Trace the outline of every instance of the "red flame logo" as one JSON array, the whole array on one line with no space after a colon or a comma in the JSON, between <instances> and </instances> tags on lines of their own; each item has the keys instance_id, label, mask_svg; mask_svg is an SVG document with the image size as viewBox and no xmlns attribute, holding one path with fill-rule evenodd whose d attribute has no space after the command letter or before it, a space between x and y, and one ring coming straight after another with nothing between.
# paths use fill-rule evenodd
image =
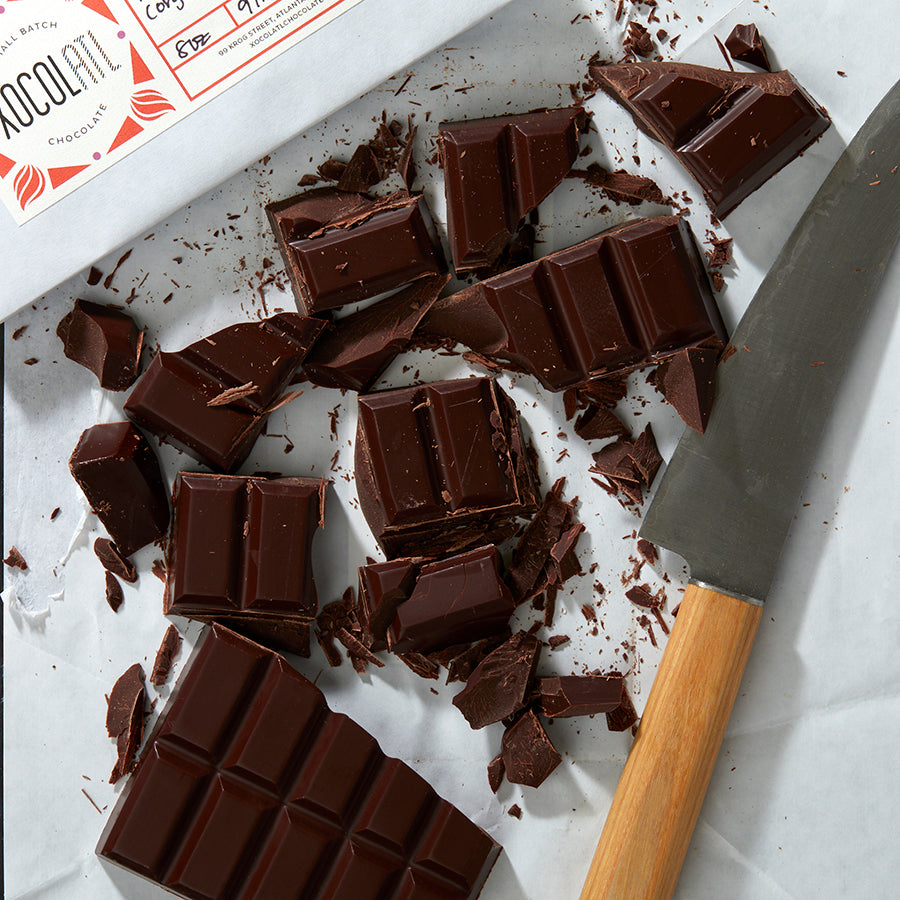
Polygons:
<instances>
[{"instance_id":1,"label":"red flame logo","mask_svg":"<svg viewBox=\"0 0 900 900\"><path fill-rule=\"evenodd\" d=\"M174 111L175 107L159 92L147 89L139 91L133 94L131 100L131 109L135 116L146 121L155 120L169 111Z\"/></svg>"},{"instance_id":2,"label":"red flame logo","mask_svg":"<svg viewBox=\"0 0 900 900\"><path fill-rule=\"evenodd\" d=\"M44 173L39 169L29 164L23 166L17 173L14 180L14 187L20 207L24 210L26 206L37 198L43 192L46 185L46 179Z\"/></svg>"}]
</instances>

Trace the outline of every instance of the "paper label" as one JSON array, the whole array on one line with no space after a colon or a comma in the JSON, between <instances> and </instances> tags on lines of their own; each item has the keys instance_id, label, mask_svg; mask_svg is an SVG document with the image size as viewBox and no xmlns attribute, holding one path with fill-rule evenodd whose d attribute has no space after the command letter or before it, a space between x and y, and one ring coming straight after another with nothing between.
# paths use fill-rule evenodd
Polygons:
<instances>
[{"instance_id":1,"label":"paper label","mask_svg":"<svg viewBox=\"0 0 900 900\"><path fill-rule=\"evenodd\" d=\"M279 54L362 0L71 0L0 0L0 197L18 225L23 224Z\"/></svg>"}]
</instances>

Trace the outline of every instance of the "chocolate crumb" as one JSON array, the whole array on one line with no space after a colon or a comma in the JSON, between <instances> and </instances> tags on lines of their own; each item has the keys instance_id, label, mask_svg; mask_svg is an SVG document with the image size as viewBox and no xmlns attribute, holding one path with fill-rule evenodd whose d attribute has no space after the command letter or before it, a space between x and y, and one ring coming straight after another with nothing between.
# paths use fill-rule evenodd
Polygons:
<instances>
[{"instance_id":1,"label":"chocolate crumb","mask_svg":"<svg viewBox=\"0 0 900 900\"><path fill-rule=\"evenodd\" d=\"M14 330L12 334L12 340L18 340L24 333L27 330L28 326L27 324L21 326Z\"/></svg>"},{"instance_id":2,"label":"chocolate crumb","mask_svg":"<svg viewBox=\"0 0 900 900\"><path fill-rule=\"evenodd\" d=\"M181 636L175 626L170 624L167 629L156 655L149 681L156 686L161 686L166 683L174 657L178 654L181 643Z\"/></svg>"},{"instance_id":3,"label":"chocolate crumb","mask_svg":"<svg viewBox=\"0 0 900 900\"><path fill-rule=\"evenodd\" d=\"M625 592L625 596L634 604L642 608L651 609L660 605L661 600L650 593L648 585L644 584L635 586Z\"/></svg>"},{"instance_id":4,"label":"chocolate crumb","mask_svg":"<svg viewBox=\"0 0 900 900\"><path fill-rule=\"evenodd\" d=\"M39 362L38 358L33 357L29 357L23 361L23 364L30 366L37 364Z\"/></svg>"},{"instance_id":5,"label":"chocolate crumb","mask_svg":"<svg viewBox=\"0 0 900 900\"><path fill-rule=\"evenodd\" d=\"M152 564L152 568L151 569L152 573L164 583L167 581L166 567L163 561L159 559L155 559Z\"/></svg>"},{"instance_id":6,"label":"chocolate crumb","mask_svg":"<svg viewBox=\"0 0 900 900\"><path fill-rule=\"evenodd\" d=\"M551 650L555 649L564 644L568 643L570 639L569 635L563 634L558 635L553 635L549 637L547 642L551 649Z\"/></svg>"},{"instance_id":7,"label":"chocolate crumb","mask_svg":"<svg viewBox=\"0 0 900 900\"><path fill-rule=\"evenodd\" d=\"M106 600L113 612L117 612L124 600L123 590L118 580L112 572L108 571L105 573L106 583Z\"/></svg>"},{"instance_id":8,"label":"chocolate crumb","mask_svg":"<svg viewBox=\"0 0 900 900\"><path fill-rule=\"evenodd\" d=\"M521 821L522 811L518 804L514 804L507 809L507 814Z\"/></svg>"},{"instance_id":9,"label":"chocolate crumb","mask_svg":"<svg viewBox=\"0 0 900 900\"><path fill-rule=\"evenodd\" d=\"M25 572L28 568L27 563L18 549L13 545L10 549L6 558L3 559L3 563L8 566L17 568Z\"/></svg>"},{"instance_id":10,"label":"chocolate crumb","mask_svg":"<svg viewBox=\"0 0 900 900\"><path fill-rule=\"evenodd\" d=\"M86 280L87 285L92 286L96 286L102 279L104 273L95 266L91 266L88 274Z\"/></svg>"},{"instance_id":11,"label":"chocolate crumb","mask_svg":"<svg viewBox=\"0 0 900 900\"><path fill-rule=\"evenodd\" d=\"M488 783L492 792L496 794L503 781L505 770L502 755L498 754L487 766Z\"/></svg>"},{"instance_id":12,"label":"chocolate crumb","mask_svg":"<svg viewBox=\"0 0 900 900\"><path fill-rule=\"evenodd\" d=\"M60 507L56 507L50 514L50 520L53 521L59 516L61 511Z\"/></svg>"}]
</instances>

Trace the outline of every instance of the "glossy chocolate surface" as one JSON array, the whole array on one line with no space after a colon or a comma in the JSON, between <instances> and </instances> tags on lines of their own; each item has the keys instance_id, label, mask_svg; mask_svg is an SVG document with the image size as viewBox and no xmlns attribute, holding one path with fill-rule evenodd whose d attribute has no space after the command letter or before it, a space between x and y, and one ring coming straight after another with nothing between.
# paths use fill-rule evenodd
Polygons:
<instances>
[{"instance_id":1,"label":"glossy chocolate surface","mask_svg":"<svg viewBox=\"0 0 900 900\"><path fill-rule=\"evenodd\" d=\"M237 468L249 453L264 424L270 408L278 400L324 327L326 322L292 313L282 313L258 322L239 323L200 340L177 352L158 352L136 385L125 405L125 412L134 421L216 469L227 472ZM237 399L216 406L224 391L246 388Z\"/></svg>"},{"instance_id":2,"label":"glossy chocolate surface","mask_svg":"<svg viewBox=\"0 0 900 900\"><path fill-rule=\"evenodd\" d=\"M705 268L689 226L678 216L638 219L531 263L488 279L436 303L421 324L421 332L455 339L499 363L533 374L549 390L561 390L597 376L625 371L664 358L682 347L724 339L725 333Z\"/></svg>"},{"instance_id":3,"label":"glossy chocolate surface","mask_svg":"<svg viewBox=\"0 0 900 900\"><path fill-rule=\"evenodd\" d=\"M165 613L203 618L233 615L311 621L318 609L311 554L313 538L322 518L323 484L321 480L293 477L271 479L181 472L177 478L173 496L173 523L167 551L167 584Z\"/></svg>"},{"instance_id":4,"label":"glossy chocolate surface","mask_svg":"<svg viewBox=\"0 0 900 900\"><path fill-rule=\"evenodd\" d=\"M385 756L374 739L347 716L330 712L321 691L277 655L216 625L200 641L106 826L97 849L99 855L189 900L224 898L236 900L475 900L501 848L402 762Z\"/></svg>"},{"instance_id":5,"label":"glossy chocolate surface","mask_svg":"<svg viewBox=\"0 0 900 900\"><path fill-rule=\"evenodd\" d=\"M565 177L578 155L579 134L586 130L587 120L583 107L536 111L527 114L441 124L438 137L443 161L449 237L454 268L459 272L491 266L522 225L525 218Z\"/></svg>"},{"instance_id":6,"label":"glossy chocolate surface","mask_svg":"<svg viewBox=\"0 0 900 900\"><path fill-rule=\"evenodd\" d=\"M397 559L359 567L359 597L356 611L364 632L370 640L369 647L374 653L388 648L386 632L393 621L398 605L408 599L415 584L418 572L417 562L412 559Z\"/></svg>"},{"instance_id":7,"label":"glossy chocolate surface","mask_svg":"<svg viewBox=\"0 0 900 900\"><path fill-rule=\"evenodd\" d=\"M774 73L729 72L681 63L644 62L590 67L590 74L608 94L628 108L639 127L671 148L701 186L713 211L721 218L801 152L830 126L830 119L786 70Z\"/></svg>"},{"instance_id":8,"label":"glossy chocolate surface","mask_svg":"<svg viewBox=\"0 0 900 900\"><path fill-rule=\"evenodd\" d=\"M539 679L540 701L540 711L547 717L570 717L611 712L621 706L624 689L624 679L620 676L567 676L547 677Z\"/></svg>"}]
</instances>

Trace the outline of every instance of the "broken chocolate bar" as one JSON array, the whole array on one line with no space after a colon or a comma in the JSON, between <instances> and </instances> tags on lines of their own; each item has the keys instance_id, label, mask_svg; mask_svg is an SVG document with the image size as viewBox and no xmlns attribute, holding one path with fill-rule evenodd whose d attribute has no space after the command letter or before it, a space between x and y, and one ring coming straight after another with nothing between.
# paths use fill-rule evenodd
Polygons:
<instances>
[{"instance_id":1,"label":"broken chocolate bar","mask_svg":"<svg viewBox=\"0 0 900 900\"><path fill-rule=\"evenodd\" d=\"M547 677L539 679L540 701L541 712L546 716L552 718L588 715L610 712L618 708L622 704L624 681L621 676L609 676L589 675L587 676L569 676Z\"/></svg>"},{"instance_id":2,"label":"broken chocolate bar","mask_svg":"<svg viewBox=\"0 0 900 900\"><path fill-rule=\"evenodd\" d=\"M751 64L760 68L767 72L771 72L771 67L767 53L756 25L752 23L744 25L737 24L726 39L724 44L733 59Z\"/></svg>"},{"instance_id":3,"label":"broken chocolate bar","mask_svg":"<svg viewBox=\"0 0 900 900\"><path fill-rule=\"evenodd\" d=\"M269 414L325 326L326 322L292 313L282 313L259 322L239 323L203 339L178 352L158 352L136 385L124 407L127 415L139 424L216 469L227 472L237 468L249 453Z\"/></svg>"},{"instance_id":4,"label":"broken chocolate bar","mask_svg":"<svg viewBox=\"0 0 900 900\"><path fill-rule=\"evenodd\" d=\"M166 532L169 521L168 494L156 455L146 438L129 421L96 425L83 432L69 462L70 471L96 514L123 555L128 557L142 547L162 537Z\"/></svg>"},{"instance_id":5,"label":"broken chocolate bar","mask_svg":"<svg viewBox=\"0 0 900 900\"><path fill-rule=\"evenodd\" d=\"M144 333L129 315L112 307L85 300L78 299L69 313L59 322L56 333L62 341L65 355L94 373L103 388L115 391L122 391L129 387L137 378Z\"/></svg>"},{"instance_id":6,"label":"broken chocolate bar","mask_svg":"<svg viewBox=\"0 0 900 900\"><path fill-rule=\"evenodd\" d=\"M831 122L824 110L814 102L787 71L772 73L731 72L675 62L641 62L602 66L590 65L590 74L603 90L628 109L641 129L670 148L699 183L713 212L721 219L827 130Z\"/></svg>"},{"instance_id":7,"label":"broken chocolate bar","mask_svg":"<svg viewBox=\"0 0 900 900\"><path fill-rule=\"evenodd\" d=\"M345 715L330 712L321 691L277 655L216 625L202 637L102 834L97 850L100 856L184 898L356 900L475 900L500 851L499 846L401 761L384 756L375 739Z\"/></svg>"},{"instance_id":8,"label":"broken chocolate bar","mask_svg":"<svg viewBox=\"0 0 900 900\"><path fill-rule=\"evenodd\" d=\"M474 285L437 302L423 320L420 333L459 341L501 366L533 374L548 390L562 390L599 376L626 371L664 358L682 347L725 341L725 331L701 256L688 225L679 217L657 217L637 220L612 229L579 244Z\"/></svg>"},{"instance_id":9,"label":"broken chocolate bar","mask_svg":"<svg viewBox=\"0 0 900 900\"><path fill-rule=\"evenodd\" d=\"M536 111L526 114L441 124L439 128L439 144L443 161L449 238L454 269L461 272L493 266L522 225L526 217L563 179L578 156L579 134L587 130L587 115L581 106Z\"/></svg>"},{"instance_id":10,"label":"broken chocolate bar","mask_svg":"<svg viewBox=\"0 0 900 900\"><path fill-rule=\"evenodd\" d=\"M535 788L539 787L561 762L561 756L553 745L539 720L533 711L529 710L507 728L502 739L502 757L505 777L510 783L526 785Z\"/></svg>"},{"instance_id":11,"label":"broken chocolate bar","mask_svg":"<svg viewBox=\"0 0 900 900\"><path fill-rule=\"evenodd\" d=\"M530 513L536 506L537 481L533 464L522 438L518 414L512 401L490 378L469 378L359 396L359 414L355 453L355 467L360 508L387 557L436 554L463 542L457 549L491 540L494 531L506 525L512 517Z\"/></svg>"}]
</instances>

